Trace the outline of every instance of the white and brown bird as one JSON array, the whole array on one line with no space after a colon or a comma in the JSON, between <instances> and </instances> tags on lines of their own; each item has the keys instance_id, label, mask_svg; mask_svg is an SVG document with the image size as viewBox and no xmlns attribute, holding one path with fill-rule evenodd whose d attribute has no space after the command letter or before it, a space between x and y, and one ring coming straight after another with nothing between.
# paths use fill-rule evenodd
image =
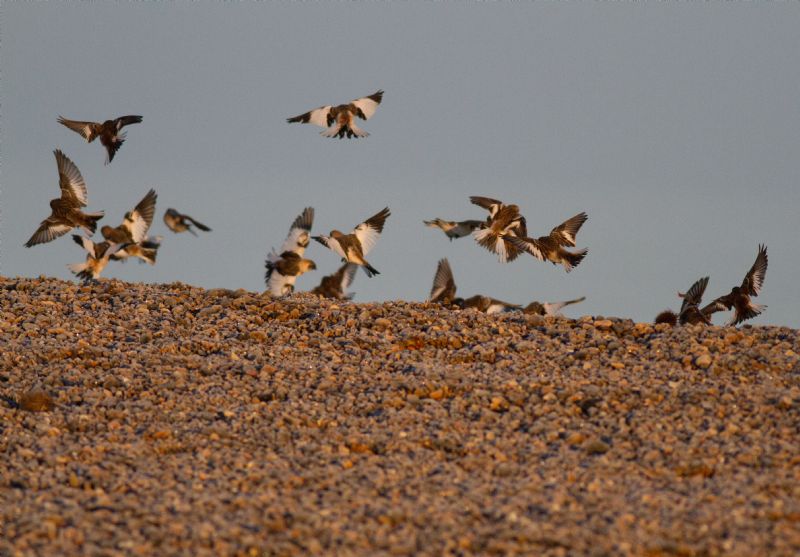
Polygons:
<instances>
[{"instance_id":1,"label":"white and brown bird","mask_svg":"<svg viewBox=\"0 0 800 557\"><path fill-rule=\"evenodd\" d=\"M179 213L178 211L173 208L168 208L164 214L163 219L168 228L174 232L177 233L188 231L194 235L197 236L192 227L193 225L200 230L208 232L212 230L209 227L199 222L188 215Z\"/></svg>"},{"instance_id":2,"label":"white and brown bird","mask_svg":"<svg viewBox=\"0 0 800 557\"><path fill-rule=\"evenodd\" d=\"M423 221L427 226L441 229L450 240L470 235L475 230L481 226L485 221L476 220L454 221L448 221L438 218L434 218L436 219Z\"/></svg>"},{"instance_id":3,"label":"white and brown bird","mask_svg":"<svg viewBox=\"0 0 800 557\"><path fill-rule=\"evenodd\" d=\"M583 224L588 218L586 213L582 212L552 229L549 235L536 238L509 236L508 241L518 249L526 251L537 259L563 265L564 269L569 272L581 262L588 253L588 249L582 249L575 252L568 251L565 247L574 247L576 235Z\"/></svg>"},{"instance_id":4,"label":"white and brown bird","mask_svg":"<svg viewBox=\"0 0 800 557\"><path fill-rule=\"evenodd\" d=\"M762 313L766 306L753 303L750 297L756 297L760 292L764 282L768 264L767 247L760 244L756 259L740 286L733 287L730 293L716 299L702 311L713 310L717 311L734 309L734 315L726 325L737 325L744 321L755 317Z\"/></svg>"},{"instance_id":5,"label":"white and brown bird","mask_svg":"<svg viewBox=\"0 0 800 557\"><path fill-rule=\"evenodd\" d=\"M326 105L297 116L286 119L290 123L310 123L327 129L320 134L326 137L366 137L370 134L356 126L356 117L367 121L374 113L381 102L384 91L380 90L374 94L354 100L349 103L336 106Z\"/></svg>"},{"instance_id":6,"label":"white and brown bird","mask_svg":"<svg viewBox=\"0 0 800 557\"><path fill-rule=\"evenodd\" d=\"M562 315L561 310L568 305L576 304L583 301L587 298L585 296L577 299L555 302L546 302L542 303L537 301L533 301L524 308L523 312L527 314L534 314L544 316L557 316Z\"/></svg>"},{"instance_id":7,"label":"white and brown bird","mask_svg":"<svg viewBox=\"0 0 800 557\"><path fill-rule=\"evenodd\" d=\"M335 299L352 299L354 293L348 293L347 291L354 279L359 266L352 263L344 263L335 273L323 277L319 285L311 290L312 293L323 297Z\"/></svg>"},{"instance_id":8,"label":"white and brown bird","mask_svg":"<svg viewBox=\"0 0 800 557\"><path fill-rule=\"evenodd\" d=\"M288 294L294 291L294 285L297 277L306 272L316 269L315 262L302 257L310 241L310 231L313 225L314 211L313 207L307 207L301 214L297 216L291 225L289 233L281 248L280 254L273 249L268 255L265 264L266 271L265 280L267 288L273 296L280 296Z\"/></svg>"},{"instance_id":9,"label":"white and brown bird","mask_svg":"<svg viewBox=\"0 0 800 557\"><path fill-rule=\"evenodd\" d=\"M455 296L457 289L449 262L445 257L438 262L432 287L428 301L446 306L455 306L462 309L473 308L484 313L492 314L522 309L519 305L507 303L487 296L477 295L464 299Z\"/></svg>"},{"instance_id":10,"label":"white and brown bird","mask_svg":"<svg viewBox=\"0 0 800 557\"><path fill-rule=\"evenodd\" d=\"M137 204L133 210L126 213L121 224L117 227L105 226L101 227L101 232L106 241L113 243L125 244L125 247L113 254L112 259L117 260L123 260L133 256L154 265L160 242L160 238L150 238L146 235L152 224L154 218L157 195L154 190L150 189L141 201Z\"/></svg>"},{"instance_id":11,"label":"white and brown bird","mask_svg":"<svg viewBox=\"0 0 800 557\"><path fill-rule=\"evenodd\" d=\"M76 275L85 282L89 282L93 280L97 280L108 263L111 256L124 246L121 244L111 243L107 241L96 243L90 239L79 235L72 235L73 240L84 249L87 253L86 259L84 263L69 264L68 267L72 273Z\"/></svg>"},{"instance_id":12,"label":"white and brown bird","mask_svg":"<svg viewBox=\"0 0 800 557\"><path fill-rule=\"evenodd\" d=\"M703 277L694 282L689 289L684 293L678 292L678 297L683 299L680 311L677 313L668 309L661 312L657 315L654 321L655 324L667 323L671 325L700 324L711 325L710 315L719 309L714 304L710 304L701 310L699 306L709 281L709 277Z\"/></svg>"},{"instance_id":13,"label":"white and brown bird","mask_svg":"<svg viewBox=\"0 0 800 557\"><path fill-rule=\"evenodd\" d=\"M453 303L463 309L473 308L484 313L489 314L503 313L511 311L516 311L522 309L520 305L510 303L482 295L476 295L466 299L456 298Z\"/></svg>"},{"instance_id":14,"label":"white and brown bird","mask_svg":"<svg viewBox=\"0 0 800 557\"><path fill-rule=\"evenodd\" d=\"M80 228L90 235L96 231L97 222L105 215L102 211L94 213L82 213L81 208L87 206L88 200L87 190L83 177L73 162L59 150L54 151L58 169L61 196L50 201L51 215L41 223L39 227L29 240L25 243L25 247L30 247L37 244L49 242L65 234L74 228Z\"/></svg>"},{"instance_id":15,"label":"white and brown bird","mask_svg":"<svg viewBox=\"0 0 800 557\"><path fill-rule=\"evenodd\" d=\"M342 257L344 261L362 266L369 278L380 273L368 263L365 257L375 245L381 234L386 220L390 215L390 211L387 207L354 228L351 234L344 234L337 230L332 230L329 236L314 236L313 239L324 245Z\"/></svg>"},{"instance_id":16,"label":"white and brown bird","mask_svg":"<svg viewBox=\"0 0 800 557\"><path fill-rule=\"evenodd\" d=\"M512 262L524 251L511 242L512 238L527 236L526 220L519 212L519 206L512 204L505 204L499 200L477 196L472 196L469 201L489 211L489 217L472 233L477 243L486 249L498 255L500 262Z\"/></svg>"},{"instance_id":17,"label":"white and brown bird","mask_svg":"<svg viewBox=\"0 0 800 557\"><path fill-rule=\"evenodd\" d=\"M126 132L121 132L121 129L125 126L142 122L142 116L136 115L128 115L105 121L101 123L86 121L76 121L67 119L60 116L57 121L82 136L90 143L99 137L107 152L106 164L110 163L119 149L126 139Z\"/></svg>"}]
</instances>

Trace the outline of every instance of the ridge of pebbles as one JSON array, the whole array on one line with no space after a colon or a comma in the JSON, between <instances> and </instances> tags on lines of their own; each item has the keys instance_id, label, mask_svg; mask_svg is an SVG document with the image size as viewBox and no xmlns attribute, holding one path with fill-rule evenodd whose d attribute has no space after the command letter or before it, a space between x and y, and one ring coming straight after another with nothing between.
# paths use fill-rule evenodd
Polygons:
<instances>
[{"instance_id":1,"label":"ridge of pebbles","mask_svg":"<svg viewBox=\"0 0 800 557\"><path fill-rule=\"evenodd\" d=\"M0 555L516 555L797 555L800 551L800 350L797 330L781 327L676 327L589 316L574 320L511 313L495 316L412 302L357 303L327 300L305 293L284 300L242 290L206 290L182 284L134 284L110 279L88 287L57 279L0 278Z\"/></svg>"}]
</instances>

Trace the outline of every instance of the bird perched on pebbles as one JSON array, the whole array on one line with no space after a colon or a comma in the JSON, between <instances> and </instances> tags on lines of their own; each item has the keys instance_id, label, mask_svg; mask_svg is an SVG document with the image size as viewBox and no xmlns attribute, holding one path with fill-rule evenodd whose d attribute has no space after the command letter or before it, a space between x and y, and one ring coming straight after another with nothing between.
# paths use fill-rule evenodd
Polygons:
<instances>
[{"instance_id":1,"label":"bird perched on pebbles","mask_svg":"<svg viewBox=\"0 0 800 557\"><path fill-rule=\"evenodd\" d=\"M84 263L69 264L68 267L71 272L83 280L84 283L98 280L101 273L107 265L111 256L124 246L123 244L112 243L105 241L98 243L93 242L91 239L77 235L73 235L73 240L84 249L87 253L86 259Z\"/></svg>"},{"instance_id":2,"label":"bird perched on pebbles","mask_svg":"<svg viewBox=\"0 0 800 557\"><path fill-rule=\"evenodd\" d=\"M168 208L165 213L163 219L168 228L174 232L177 233L188 231L197 236L191 226L193 225L200 230L208 232L212 230L209 227L197 221L188 215L179 213L178 211L173 208Z\"/></svg>"},{"instance_id":3,"label":"bird perched on pebbles","mask_svg":"<svg viewBox=\"0 0 800 557\"><path fill-rule=\"evenodd\" d=\"M349 103L336 106L326 105L297 116L286 119L288 123L310 123L327 129L320 133L325 137L349 137L367 137L369 133L357 127L355 118L359 118L366 121L374 114L381 101L384 91L380 90L371 95L354 100Z\"/></svg>"},{"instance_id":4,"label":"bird perched on pebbles","mask_svg":"<svg viewBox=\"0 0 800 557\"><path fill-rule=\"evenodd\" d=\"M704 277L699 279L684 293L678 292L678 296L683 299L680 311L677 314L670 310L665 310L658 314L655 320L655 324L666 323L673 325L698 324L712 325L710 315L718 309L712 304L707 306L701 310L699 307L710 277Z\"/></svg>"},{"instance_id":5,"label":"bird perched on pebbles","mask_svg":"<svg viewBox=\"0 0 800 557\"><path fill-rule=\"evenodd\" d=\"M734 309L734 314L726 325L737 325L744 321L755 317L762 313L766 306L753 303L750 297L756 297L760 292L764 282L768 264L767 247L763 245L759 245L756 259L740 286L734 286L729 294L716 299L702 311L711 310L720 311Z\"/></svg>"},{"instance_id":6,"label":"bird perched on pebbles","mask_svg":"<svg viewBox=\"0 0 800 557\"><path fill-rule=\"evenodd\" d=\"M547 302L543 303L536 301L534 301L527 305L523 310L524 313L546 316L555 316L562 315L561 310L568 305L579 303L585 300L585 296L577 299L555 302Z\"/></svg>"},{"instance_id":7,"label":"bird perched on pebbles","mask_svg":"<svg viewBox=\"0 0 800 557\"><path fill-rule=\"evenodd\" d=\"M59 116L58 122L82 136L90 143L99 137L101 142L107 151L107 156L105 164L109 164L113 159L116 153L124 142L126 138L126 132L119 131L125 126L142 122L142 116L136 115L128 115L105 121L101 123L86 121L76 121L67 119Z\"/></svg>"},{"instance_id":8,"label":"bird perched on pebbles","mask_svg":"<svg viewBox=\"0 0 800 557\"><path fill-rule=\"evenodd\" d=\"M447 306L455 306L462 309L473 308L488 314L492 314L521 309L519 305L507 303L487 296L477 295L464 299L455 296L457 288L449 262L445 257L438 262L429 299L429 302L441 304Z\"/></svg>"},{"instance_id":9,"label":"bird perched on pebbles","mask_svg":"<svg viewBox=\"0 0 800 557\"><path fill-rule=\"evenodd\" d=\"M485 221L476 220L454 221L448 221L438 218L434 218L436 219L423 221L427 226L441 229L451 241L454 239L470 235L475 230L481 226Z\"/></svg>"},{"instance_id":10,"label":"bird perched on pebbles","mask_svg":"<svg viewBox=\"0 0 800 557\"><path fill-rule=\"evenodd\" d=\"M106 241L112 243L125 244L125 246L112 255L111 259L118 260L124 260L130 257L136 257L151 264L155 263L158 248L160 244L160 238L150 238L146 235L154 219L157 193L151 188L141 201L137 204L133 210L126 213L121 224L117 227L105 226L101 227L101 232Z\"/></svg>"},{"instance_id":11,"label":"bird perched on pebbles","mask_svg":"<svg viewBox=\"0 0 800 557\"><path fill-rule=\"evenodd\" d=\"M323 277L319 285L310 291L313 293L323 297L335 299L352 299L355 293L346 293L353 281L357 270L359 266L352 263L344 263L335 273Z\"/></svg>"},{"instance_id":12,"label":"bird perched on pebbles","mask_svg":"<svg viewBox=\"0 0 800 557\"><path fill-rule=\"evenodd\" d=\"M565 247L575 247L575 237L583 224L588 218L586 212L581 212L552 229L549 235L537 238L533 238L512 236L507 239L511 244L521 251L526 251L537 259L563 265L564 269L569 272L581 262L588 253L588 249L582 249L575 252L568 251Z\"/></svg>"},{"instance_id":13,"label":"bird perched on pebbles","mask_svg":"<svg viewBox=\"0 0 800 557\"><path fill-rule=\"evenodd\" d=\"M332 230L329 236L314 236L313 239L327 247L342 257L344 261L362 266L369 278L380 273L366 261L365 257L375 245L382 232L386 220L390 215L390 211L387 207L354 228L351 234L345 234L337 230Z\"/></svg>"},{"instance_id":14,"label":"bird perched on pebbles","mask_svg":"<svg viewBox=\"0 0 800 557\"><path fill-rule=\"evenodd\" d=\"M489 216L472 234L479 245L498 255L500 262L512 262L524 251L511 242L511 238L527 236L526 220L519 212L519 206L512 204L507 204L495 199L473 195L469 201L489 211Z\"/></svg>"},{"instance_id":15,"label":"bird perched on pebbles","mask_svg":"<svg viewBox=\"0 0 800 557\"><path fill-rule=\"evenodd\" d=\"M273 249L268 255L265 264L266 269L265 280L268 289L273 296L280 296L288 294L294 291L294 286L297 276L317 268L313 261L302 258L310 240L310 231L313 225L314 211L313 207L307 207L301 214L297 216L290 227L289 234L281 247L280 254Z\"/></svg>"},{"instance_id":16,"label":"bird perched on pebbles","mask_svg":"<svg viewBox=\"0 0 800 557\"><path fill-rule=\"evenodd\" d=\"M88 200L87 189L83 178L76 165L58 149L54 153L58 167L61 196L50 201L51 215L41 223L39 227L29 240L25 243L25 247L30 247L37 244L49 242L65 234L74 228L80 228L90 235L96 231L97 222L105 215L102 211L94 213L83 213L80 209L87 206Z\"/></svg>"}]
</instances>

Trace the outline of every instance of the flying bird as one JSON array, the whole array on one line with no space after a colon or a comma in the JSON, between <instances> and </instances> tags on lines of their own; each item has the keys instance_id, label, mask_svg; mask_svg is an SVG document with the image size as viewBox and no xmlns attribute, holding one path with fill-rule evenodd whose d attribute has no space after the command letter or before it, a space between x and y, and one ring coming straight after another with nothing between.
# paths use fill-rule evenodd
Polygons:
<instances>
[{"instance_id":1,"label":"flying bird","mask_svg":"<svg viewBox=\"0 0 800 557\"><path fill-rule=\"evenodd\" d=\"M332 230L329 236L314 236L313 239L324 245L342 257L344 261L362 266L369 278L380 273L366 261L365 257L374 246L381 234L386 220L391 211L387 207L354 228L353 232L346 235L337 230Z\"/></svg>"},{"instance_id":2,"label":"flying bird","mask_svg":"<svg viewBox=\"0 0 800 557\"><path fill-rule=\"evenodd\" d=\"M448 221L438 218L435 219L423 221L427 226L441 229L451 241L454 239L463 237L471 234L476 229L480 227L485 221L476 220L454 221Z\"/></svg>"},{"instance_id":3,"label":"flying bird","mask_svg":"<svg viewBox=\"0 0 800 557\"><path fill-rule=\"evenodd\" d=\"M715 300L702 310L715 308L720 311L734 309L734 315L726 325L737 325L744 321L755 317L762 313L766 306L753 303L750 297L756 297L760 292L764 282L768 264L767 247L760 244L756 259L740 286L733 287L730 293Z\"/></svg>"},{"instance_id":4,"label":"flying bird","mask_svg":"<svg viewBox=\"0 0 800 557\"><path fill-rule=\"evenodd\" d=\"M337 299L352 299L354 293L346 293L353 281L357 270L359 266L352 263L345 263L333 274L323 277L319 285L310 291L313 293L323 297Z\"/></svg>"},{"instance_id":5,"label":"flying bird","mask_svg":"<svg viewBox=\"0 0 800 557\"><path fill-rule=\"evenodd\" d=\"M524 250L511 242L511 238L523 237L527 236L526 220L519 212L518 206L513 204L506 204L494 199L472 195L469 200L474 204L480 206L489 211L489 217L472 234L479 245L498 255L500 262L510 262L516 259Z\"/></svg>"},{"instance_id":6,"label":"flying bird","mask_svg":"<svg viewBox=\"0 0 800 557\"><path fill-rule=\"evenodd\" d=\"M562 315L561 311L565 306L582 302L587 298L585 296L577 299L555 302L549 302L541 303L537 301L533 301L524 308L523 312L527 314L533 314L545 316L553 316Z\"/></svg>"},{"instance_id":7,"label":"flying bird","mask_svg":"<svg viewBox=\"0 0 800 557\"><path fill-rule=\"evenodd\" d=\"M163 219L168 228L174 232L177 233L188 231L197 236L192 227L192 225L203 231L212 231L209 227L197 221L188 215L182 214L172 208L168 208L165 213Z\"/></svg>"},{"instance_id":8,"label":"flying bird","mask_svg":"<svg viewBox=\"0 0 800 557\"><path fill-rule=\"evenodd\" d=\"M455 295L457 288L449 262L446 258L442 258L438 263L429 298L429 302L438 303L445 305L452 305L456 299Z\"/></svg>"},{"instance_id":9,"label":"flying bird","mask_svg":"<svg viewBox=\"0 0 800 557\"><path fill-rule=\"evenodd\" d=\"M268 290L275 296L287 295L294 291L294 286L297 276L316 268L315 262L302 257L310 240L310 231L313 225L314 211L313 207L307 207L301 214L297 216L290 227L289 233L281 248L280 254L273 249L268 255L265 264L266 271L265 280Z\"/></svg>"},{"instance_id":10,"label":"flying bird","mask_svg":"<svg viewBox=\"0 0 800 557\"><path fill-rule=\"evenodd\" d=\"M154 219L157 193L151 188L133 210L126 213L122 223L117 228L106 225L100 228L104 239L112 243L125 244L125 247L116 252L111 258L115 260L123 260L132 256L137 257L151 264L155 263L157 250L160 245L160 239L147 238L147 233Z\"/></svg>"},{"instance_id":11,"label":"flying bird","mask_svg":"<svg viewBox=\"0 0 800 557\"><path fill-rule=\"evenodd\" d=\"M68 267L72 273L76 275L85 282L96 281L108 263L110 257L120 249L123 245L104 241L97 244L90 239L76 234L71 237L78 245L82 246L87 253L86 259L84 263L69 264Z\"/></svg>"},{"instance_id":12,"label":"flying bird","mask_svg":"<svg viewBox=\"0 0 800 557\"><path fill-rule=\"evenodd\" d=\"M508 237L509 242L518 249L526 251L537 259L563 265L565 270L569 272L581 262L588 253L588 249L582 249L575 252L568 251L565 247L574 247L576 234L588 217L586 213L582 212L569 219L551 230L550 235L537 238L519 237L514 236Z\"/></svg>"},{"instance_id":13,"label":"flying bird","mask_svg":"<svg viewBox=\"0 0 800 557\"><path fill-rule=\"evenodd\" d=\"M54 151L58 169L61 197L50 201L51 215L41 223L39 227L29 240L25 243L25 247L30 247L37 244L49 242L65 234L74 228L80 228L90 235L96 231L97 222L105 215L102 211L94 213L84 213L79 209L87 206L88 195L84 180L75 164L59 150Z\"/></svg>"},{"instance_id":14,"label":"flying bird","mask_svg":"<svg viewBox=\"0 0 800 557\"><path fill-rule=\"evenodd\" d=\"M99 137L101 142L106 149L107 153L106 164L110 163L119 149L126 139L126 132L119 131L125 126L142 122L142 116L136 115L128 115L111 120L107 120L102 123L70 120L59 116L58 122L82 136L90 143Z\"/></svg>"},{"instance_id":15,"label":"flying bird","mask_svg":"<svg viewBox=\"0 0 800 557\"><path fill-rule=\"evenodd\" d=\"M349 103L336 106L323 106L300 115L286 119L290 123L310 123L327 129L320 134L326 137L358 137L366 137L370 134L357 127L355 118L357 117L365 121L372 117L382 100L383 91L379 90L374 94L354 100Z\"/></svg>"},{"instance_id":16,"label":"flying bird","mask_svg":"<svg viewBox=\"0 0 800 557\"><path fill-rule=\"evenodd\" d=\"M683 300L680 310L677 314L670 310L665 310L658 314L654 322L655 324L666 323L673 325L699 324L712 325L710 315L719 310L714 304L710 304L702 309L698 308L709 281L709 277L703 277L694 282L689 289L684 293L678 292L678 296Z\"/></svg>"}]
</instances>

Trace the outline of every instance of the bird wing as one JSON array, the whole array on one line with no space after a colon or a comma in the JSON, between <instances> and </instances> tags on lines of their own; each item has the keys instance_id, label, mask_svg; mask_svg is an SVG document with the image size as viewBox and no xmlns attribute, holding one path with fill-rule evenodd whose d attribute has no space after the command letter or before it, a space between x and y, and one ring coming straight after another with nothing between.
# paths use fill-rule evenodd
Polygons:
<instances>
[{"instance_id":1,"label":"bird wing","mask_svg":"<svg viewBox=\"0 0 800 557\"><path fill-rule=\"evenodd\" d=\"M325 128L329 127L330 124L329 117L331 105L326 105L297 116L288 118L287 123L293 123L297 122L302 123L310 123Z\"/></svg>"},{"instance_id":2,"label":"bird wing","mask_svg":"<svg viewBox=\"0 0 800 557\"><path fill-rule=\"evenodd\" d=\"M695 282L686 293L681 296L683 300L680 313L683 313L687 307L694 305L694 306L699 305L702 300L702 297L709 281L709 277L703 277Z\"/></svg>"},{"instance_id":3,"label":"bird wing","mask_svg":"<svg viewBox=\"0 0 800 557\"><path fill-rule=\"evenodd\" d=\"M273 268L268 268L266 279L267 287L270 292L273 296L281 296L290 292L293 288L296 278L295 276L287 276L282 274Z\"/></svg>"},{"instance_id":4,"label":"bird wing","mask_svg":"<svg viewBox=\"0 0 800 557\"><path fill-rule=\"evenodd\" d=\"M383 90L379 90L374 94L351 101L351 105L355 106L358 110L358 116L367 121L375 112L382 100Z\"/></svg>"},{"instance_id":5,"label":"bird wing","mask_svg":"<svg viewBox=\"0 0 800 557\"><path fill-rule=\"evenodd\" d=\"M308 207L299 215L298 215L291 225L289 233L281 248L281 252L291 251L302 257L309 242L310 237L309 233L312 227L314 215L314 208Z\"/></svg>"},{"instance_id":6,"label":"bird wing","mask_svg":"<svg viewBox=\"0 0 800 557\"><path fill-rule=\"evenodd\" d=\"M524 237L509 236L505 236L505 240L518 249L526 252L530 254L541 261L545 261L540 242L536 239Z\"/></svg>"},{"instance_id":7,"label":"bird wing","mask_svg":"<svg viewBox=\"0 0 800 557\"><path fill-rule=\"evenodd\" d=\"M69 232L74 226L71 224L50 217L41 222L39 227L29 240L25 244L26 247L31 247L38 244L49 242Z\"/></svg>"},{"instance_id":8,"label":"bird wing","mask_svg":"<svg viewBox=\"0 0 800 557\"><path fill-rule=\"evenodd\" d=\"M74 242L80 246L94 258L97 259L98 257L96 253L96 244L90 239L76 234L72 236Z\"/></svg>"},{"instance_id":9,"label":"bird wing","mask_svg":"<svg viewBox=\"0 0 800 557\"><path fill-rule=\"evenodd\" d=\"M759 245L759 249L757 257L753 265L742 282L741 289L751 296L757 296L762 288L768 264L767 247L763 245Z\"/></svg>"},{"instance_id":10,"label":"bird wing","mask_svg":"<svg viewBox=\"0 0 800 557\"><path fill-rule=\"evenodd\" d=\"M125 126L142 122L142 116L136 115L129 115L123 116L115 119L116 128L118 130Z\"/></svg>"},{"instance_id":11,"label":"bird wing","mask_svg":"<svg viewBox=\"0 0 800 557\"><path fill-rule=\"evenodd\" d=\"M82 121L74 121L58 116L58 122L79 134L88 140L91 135L93 130L98 124L94 122Z\"/></svg>"},{"instance_id":12,"label":"bird wing","mask_svg":"<svg viewBox=\"0 0 800 557\"><path fill-rule=\"evenodd\" d=\"M193 224L199 229L207 232L212 230L207 226L199 222L193 218L187 215L182 215L185 219L189 221Z\"/></svg>"},{"instance_id":13,"label":"bird wing","mask_svg":"<svg viewBox=\"0 0 800 557\"><path fill-rule=\"evenodd\" d=\"M340 267L338 271L334 275L339 283L343 294L345 293L352 283L359 267L357 264L347 263Z\"/></svg>"},{"instance_id":14,"label":"bird wing","mask_svg":"<svg viewBox=\"0 0 800 557\"><path fill-rule=\"evenodd\" d=\"M443 295L447 294L449 298L454 297L456 292L456 286L449 262L445 257L438 262L438 264L429 298L429 301L439 301Z\"/></svg>"},{"instance_id":15,"label":"bird wing","mask_svg":"<svg viewBox=\"0 0 800 557\"><path fill-rule=\"evenodd\" d=\"M560 314L561 309L568 305L579 303L585 300L587 298L584 296L577 299L555 302L548 302L543 304L544 309L546 315L556 315Z\"/></svg>"},{"instance_id":16,"label":"bird wing","mask_svg":"<svg viewBox=\"0 0 800 557\"><path fill-rule=\"evenodd\" d=\"M315 236L311 238L318 242L327 247L336 253L344 259L347 259L347 255L339 242L336 238L325 236Z\"/></svg>"},{"instance_id":17,"label":"bird wing","mask_svg":"<svg viewBox=\"0 0 800 557\"><path fill-rule=\"evenodd\" d=\"M154 218L157 195L152 188L132 211L126 214L124 219L122 225L130 234L135 243L142 242L145 238Z\"/></svg>"},{"instance_id":18,"label":"bird wing","mask_svg":"<svg viewBox=\"0 0 800 557\"><path fill-rule=\"evenodd\" d=\"M116 153L125 141L126 137L126 132L120 132L113 136L105 134L100 135L100 141L106 149L107 153L105 164L109 164L113 159Z\"/></svg>"},{"instance_id":19,"label":"bird wing","mask_svg":"<svg viewBox=\"0 0 800 557\"><path fill-rule=\"evenodd\" d=\"M65 155L59 150L54 150L59 174L59 182L62 200L78 204L81 207L85 207L88 202L88 195L85 183L80 172L75 164Z\"/></svg>"},{"instance_id":20,"label":"bird wing","mask_svg":"<svg viewBox=\"0 0 800 557\"><path fill-rule=\"evenodd\" d=\"M471 196L470 199L471 203L479 206L491 212L495 212L496 208L497 209L504 204L501 201L494 199L486 197L476 196Z\"/></svg>"},{"instance_id":21,"label":"bird wing","mask_svg":"<svg viewBox=\"0 0 800 557\"><path fill-rule=\"evenodd\" d=\"M564 246L575 247L575 237L581 227L589 217L585 212L581 212L551 230L550 236L557 241L559 245Z\"/></svg>"},{"instance_id":22,"label":"bird wing","mask_svg":"<svg viewBox=\"0 0 800 557\"><path fill-rule=\"evenodd\" d=\"M357 226L353 231L353 233L361 244L361 250L363 255L367 255L374 246L381 234L386 220L390 214L390 209L387 207Z\"/></svg>"}]
</instances>

